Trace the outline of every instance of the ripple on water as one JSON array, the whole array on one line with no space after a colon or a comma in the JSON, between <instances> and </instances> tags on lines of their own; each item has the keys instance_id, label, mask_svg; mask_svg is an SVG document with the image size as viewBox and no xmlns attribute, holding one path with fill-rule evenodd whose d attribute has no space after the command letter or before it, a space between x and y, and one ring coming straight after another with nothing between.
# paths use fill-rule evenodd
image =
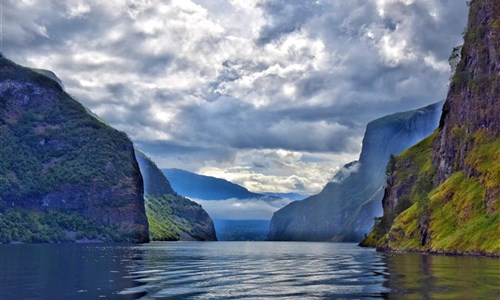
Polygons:
<instances>
[{"instance_id":1,"label":"ripple on water","mask_svg":"<svg viewBox=\"0 0 500 300\"><path fill-rule=\"evenodd\" d=\"M132 266L129 271L132 276L142 276L134 279L147 285L125 289L122 293L148 292L148 297L168 297L218 299L256 298L322 298L341 295L348 296L356 295L369 297L386 292L387 288L382 286L385 269L380 257L371 250L358 248L348 244L306 243L194 243L198 247L192 247L193 243L153 243L140 247L145 251L143 260L138 264ZM169 255L163 255L166 251Z\"/></svg>"},{"instance_id":2,"label":"ripple on water","mask_svg":"<svg viewBox=\"0 0 500 300\"><path fill-rule=\"evenodd\" d=\"M375 298L412 299L497 299L500 292L500 259L469 257L452 257L416 254L386 254L358 247L354 244L269 242L265 243L225 242L211 243L189 242L170 243L164 242L141 245L86 245L76 244L0 245L0 299L96 299L102 297L114 299L169 299L323 299L340 298L344 299Z\"/></svg>"}]
</instances>

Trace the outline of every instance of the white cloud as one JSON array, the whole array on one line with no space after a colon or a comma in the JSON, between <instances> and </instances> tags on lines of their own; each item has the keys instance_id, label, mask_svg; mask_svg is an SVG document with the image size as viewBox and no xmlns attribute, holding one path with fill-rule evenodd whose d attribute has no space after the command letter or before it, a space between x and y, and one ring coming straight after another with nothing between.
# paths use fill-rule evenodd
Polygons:
<instances>
[{"instance_id":1,"label":"white cloud","mask_svg":"<svg viewBox=\"0 0 500 300\"><path fill-rule=\"evenodd\" d=\"M66 16L69 18L80 18L84 16L88 13L89 13L91 9L89 5L85 2L80 0L71 0L64 2L65 7L66 6L67 13L66 11Z\"/></svg>"},{"instance_id":2,"label":"white cloud","mask_svg":"<svg viewBox=\"0 0 500 300\"><path fill-rule=\"evenodd\" d=\"M251 191L259 193L267 192L284 193L298 191L308 194L313 194L319 192L338 170L340 166L356 158L357 154L349 155L348 153L338 154L317 154L311 153L305 154L301 152L280 149L276 150L252 150L238 151L231 161L222 163L212 162L197 171L201 174L215 176L244 186Z\"/></svg>"},{"instance_id":3,"label":"white cloud","mask_svg":"<svg viewBox=\"0 0 500 300\"><path fill-rule=\"evenodd\" d=\"M459 43L465 22L466 4L448 0L374 0L332 1L293 0L285 1L198 0L146 1L116 0L102 1L4 0L4 54L20 63L52 70L62 79L69 92L111 124L124 131L163 167L179 167L227 178L256 191L294 192L316 193L331 176L335 168L357 157L364 128L369 121L386 114L418 107L444 98L449 74L447 59L452 47Z\"/></svg>"},{"instance_id":4,"label":"white cloud","mask_svg":"<svg viewBox=\"0 0 500 300\"><path fill-rule=\"evenodd\" d=\"M405 40L401 40L399 39L395 40L389 35L384 35L381 39L381 45L380 50L384 60L388 65L392 66L396 66L400 63L405 60L415 60L416 58L408 44Z\"/></svg>"},{"instance_id":5,"label":"white cloud","mask_svg":"<svg viewBox=\"0 0 500 300\"><path fill-rule=\"evenodd\" d=\"M278 210L291 202L289 199L280 199L270 200L269 198L246 199L244 200L238 199L216 200L208 200L190 199L200 204L208 213L212 219L237 220L270 220L274 212Z\"/></svg>"},{"instance_id":6,"label":"white cloud","mask_svg":"<svg viewBox=\"0 0 500 300\"><path fill-rule=\"evenodd\" d=\"M343 166L338 169L333 178L330 182L339 183L343 181L352 174L357 172L359 169L361 165L362 164L356 161L355 163Z\"/></svg>"}]
</instances>

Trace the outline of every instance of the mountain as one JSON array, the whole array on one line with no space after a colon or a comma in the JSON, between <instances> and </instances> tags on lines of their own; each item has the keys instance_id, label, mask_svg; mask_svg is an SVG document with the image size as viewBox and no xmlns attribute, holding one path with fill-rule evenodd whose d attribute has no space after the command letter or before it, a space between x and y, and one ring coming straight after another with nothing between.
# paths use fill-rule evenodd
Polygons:
<instances>
[{"instance_id":1,"label":"mountain","mask_svg":"<svg viewBox=\"0 0 500 300\"><path fill-rule=\"evenodd\" d=\"M500 72L500 2L496 0L472 0L470 4L469 18L463 45L461 59L451 83L438 130L423 141L403 152L388 168L387 188L384 193L383 203L384 215L378 221L374 229L361 244L367 246L375 246L380 249L417 251L459 254L476 254L500 256Z\"/></svg>"},{"instance_id":2,"label":"mountain","mask_svg":"<svg viewBox=\"0 0 500 300\"><path fill-rule=\"evenodd\" d=\"M442 101L416 110L389 115L371 122L367 125L359 161L355 161L345 165L341 169L319 194L311 196L304 200L293 202L273 214L268 240L326 241L360 241L372 228L375 217L382 215L381 201L385 175L385 167L391 154L397 154L408 147L414 144L429 134L437 127L442 105Z\"/></svg>"},{"instance_id":3,"label":"mountain","mask_svg":"<svg viewBox=\"0 0 500 300\"><path fill-rule=\"evenodd\" d=\"M177 194L172 188L168 180L154 162L143 153L136 150L136 157L143 175L146 211L148 219L150 232L150 238L153 240L176 240L189 240L212 241L217 240L214 226L212 220L205 210L198 204Z\"/></svg>"},{"instance_id":4,"label":"mountain","mask_svg":"<svg viewBox=\"0 0 500 300\"><path fill-rule=\"evenodd\" d=\"M126 135L100 122L88 114L83 106L63 91L62 85L51 72L40 70L35 71L18 65L0 55L0 158L0 242L6 243L11 241L34 242L98 241L148 242L148 227L143 198L143 181L134 153L133 145Z\"/></svg>"},{"instance_id":5,"label":"mountain","mask_svg":"<svg viewBox=\"0 0 500 300\"><path fill-rule=\"evenodd\" d=\"M264 195L250 192L246 188L223 179L201 175L183 170L177 169L162 169L163 172L177 192L182 195L190 198L208 200L220 200L232 198L242 199L259 198L264 197Z\"/></svg>"},{"instance_id":6,"label":"mountain","mask_svg":"<svg viewBox=\"0 0 500 300\"><path fill-rule=\"evenodd\" d=\"M265 240L269 231L269 224L270 214L290 201L280 198L275 195L252 193L242 186L235 184L223 179L201 175L178 169L162 169L163 172L172 185L172 187L182 195L194 199L203 205L213 218L218 239L225 241L260 241Z\"/></svg>"}]
</instances>

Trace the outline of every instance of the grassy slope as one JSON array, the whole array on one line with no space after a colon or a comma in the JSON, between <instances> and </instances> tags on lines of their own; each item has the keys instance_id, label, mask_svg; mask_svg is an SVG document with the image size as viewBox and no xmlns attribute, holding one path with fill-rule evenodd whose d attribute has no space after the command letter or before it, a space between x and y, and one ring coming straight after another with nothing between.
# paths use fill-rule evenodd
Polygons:
<instances>
[{"instance_id":1,"label":"grassy slope","mask_svg":"<svg viewBox=\"0 0 500 300\"><path fill-rule=\"evenodd\" d=\"M422 191L417 191L416 184L419 174L426 174L420 182L427 178L431 177L435 171L432 165L432 145L437 136L437 131L414 146L406 150L399 155L394 166L394 170L388 170L391 189L396 190L409 185L412 186L409 193L403 193L399 195L397 205L391 209L385 209L384 214L377 222L373 230L361 244L367 246L381 246L387 244L388 240L388 233L394 223L397 216L409 208L420 199Z\"/></svg>"},{"instance_id":2,"label":"grassy slope","mask_svg":"<svg viewBox=\"0 0 500 300\"><path fill-rule=\"evenodd\" d=\"M417 145L404 152L398 159L397 165L408 167L397 169L394 174L395 182L392 189L404 184L411 183L411 192L406 203L403 207L397 208L392 213L386 214L362 244L368 246L373 246L401 250L410 250L440 252L475 253L500 254L500 197L495 197L491 204L486 201L486 193L497 186L500 175L500 139L490 139L483 131L478 131L473 137L475 146L469 153L466 159L467 165L477 171L477 176L469 178L465 177L462 171L457 172L440 185L434 188L421 184L422 180L432 179L433 169L431 162L431 147L435 134ZM422 246L420 229L424 220L428 220L428 233L430 240Z\"/></svg>"},{"instance_id":3,"label":"grassy slope","mask_svg":"<svg viewBox=\"0 0 500 300\"><path fill-rule=\"evenodd\" d=\"M211 219L197 219L200 215L200 211L203 211L202 206L177 194L166 194L160 197L148 195L146 197L146 211L148 218L150 234L151 240L162 241L193 240L205 240L209 239L202 231L202 224L198 222L206 222Z\"/></svg>"},{"instance_id":4,"label":"grassy slope","mask_svg":"<svg viewBox=\"0 0 500 300\"><path fill-rule=\"evenodd\" d=\"M145 206L148 219L151 240L162 241L193 240L210 240L215 239L215 232L212 238L208 233L209 227L213 225L211 219L199 204L177 194L172 188L168 180L152 159L142 152L136 149L136 157L143 175L145 191Z\"/></svg>"},{"instance_id":5,"label":"grassy slope","mask_svg":"<svg viewBox=\"0 0 500 300\"><path fill-rule=\"evenodd\" d=\"M185 230L189 231L189 228L183 228L173 220L174 215L170 204L175 200L175 196L171 195L165 195L161 197L157 197L149 195L145 197L146 211L148 218L149 227L151 240L162 241L174 241L179 240L181 231Z\"/></svg>"}]
</instances>

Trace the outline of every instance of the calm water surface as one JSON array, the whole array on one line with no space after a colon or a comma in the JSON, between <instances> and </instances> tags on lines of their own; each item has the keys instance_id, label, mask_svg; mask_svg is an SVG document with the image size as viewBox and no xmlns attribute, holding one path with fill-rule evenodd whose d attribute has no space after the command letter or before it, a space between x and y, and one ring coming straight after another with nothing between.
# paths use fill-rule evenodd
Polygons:
<instances>
[{"instance_id":1,"label":"calm water surface","mask_svg":"<svg viewBox=\"0 0 500 300\"><path fill-rule=\"evenodd\" d=\"M378 253L371 249L360 248L353 244L266 242L175 242L138 245L70 244L16 245L0 245L0 299L138 299L269 299L273 298L294 299L347 299L370 298L415 299L496 299L500 293L500 259L437 256L414 254L396 254Z\"/></svg>"}]
</instances>

